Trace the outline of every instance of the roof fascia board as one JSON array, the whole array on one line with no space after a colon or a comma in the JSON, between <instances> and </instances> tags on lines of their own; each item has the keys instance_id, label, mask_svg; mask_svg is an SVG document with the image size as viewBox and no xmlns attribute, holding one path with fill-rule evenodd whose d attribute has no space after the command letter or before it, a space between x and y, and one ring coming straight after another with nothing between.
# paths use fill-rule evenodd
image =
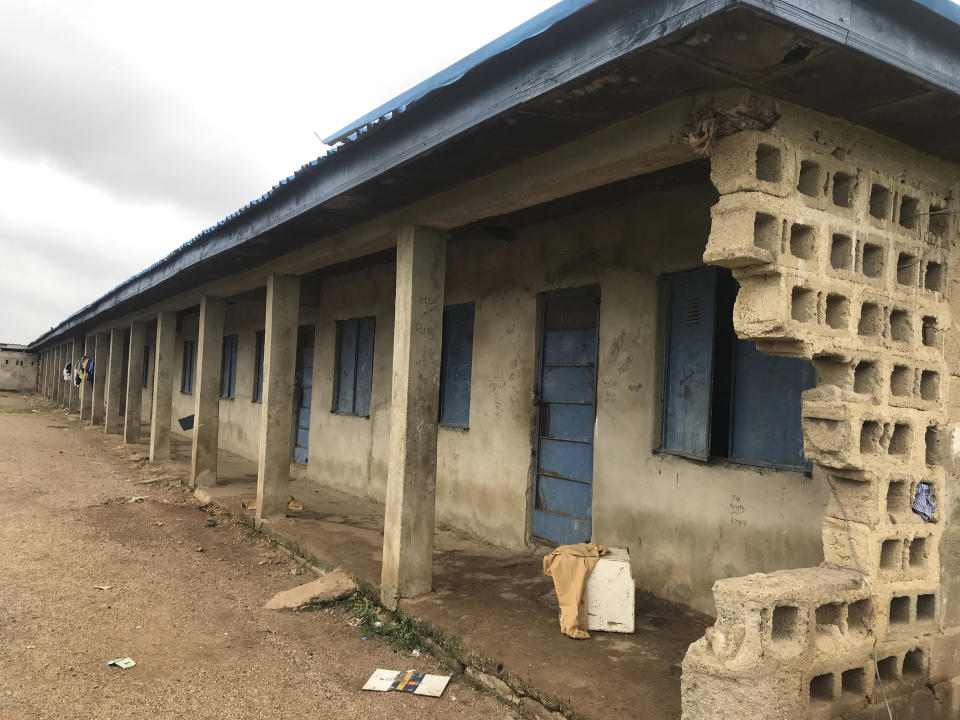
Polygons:
<instances>
[{"instance_id":1,"label":"roof fascia board","mask_svg":"<svg viewBox=\"0 0 960 720\"><path fill-rule=\"evenodd\" d=\"M322 140L328 146L344 140L359 129L421 98L435 89L446 86L460 79L465 73L486 60L514 47L526 40L547 30L554 24L597 0L563 0L554 5L463 58L371 111Z\"/></svg>"},{"instance_id":2,"label":"roof fascia board","mask_svg":"<svg viewBox=\"0 0 960 720\"><path fill-rule=\"evenodd\" d=\"M867 55L954 94L960 94L960 27L956 20L944 23L944 15L937 16L929 6L930 0L809 0L802 2L783 0L738 0L738 4L753 8L829 40ZM960 18L960 10L955 15Z\"/></svg>"}]
</instances>

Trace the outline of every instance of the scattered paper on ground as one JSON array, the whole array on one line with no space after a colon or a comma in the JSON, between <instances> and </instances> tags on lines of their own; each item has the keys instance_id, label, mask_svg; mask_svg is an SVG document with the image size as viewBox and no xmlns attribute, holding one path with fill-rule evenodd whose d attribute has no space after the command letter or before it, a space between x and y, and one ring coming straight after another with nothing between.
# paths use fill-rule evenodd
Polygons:
<instances>
[{"instance_id":1,"label":"scattered paper on ground","mask_svg":"<svg viewBox=\"0 0 960 720\"><path fill-rule=\"evenodd\" d=\"M129 657L108 661L107 665L110 666L111 665L119 667L123 669L127 669L132 667L136 665L135 661Z\"/></svg>"},{"instance_id":2,"label":"scattered paper on ground","mask_svg":"<svg viewBox=\"0 0 960 720\"><path fill-rule=\"evenodd\" d=\"M97 585L93 588L104 591L112 589L113 586L109 585Z\"/></svg>"},{"instance_id":3,"label":"scattered paper on ground","mask_svg":"<svg viewBox=\"0 0 960 720\"><path fill-rule=\"evenodd\" d=\"M411 670L405 672L381 669L377 669L362 688L364 690L379 691L384 692L392 690L432 697L440 697L450 680L450 676L431 675Z\"/></svg>"}]
</instances>

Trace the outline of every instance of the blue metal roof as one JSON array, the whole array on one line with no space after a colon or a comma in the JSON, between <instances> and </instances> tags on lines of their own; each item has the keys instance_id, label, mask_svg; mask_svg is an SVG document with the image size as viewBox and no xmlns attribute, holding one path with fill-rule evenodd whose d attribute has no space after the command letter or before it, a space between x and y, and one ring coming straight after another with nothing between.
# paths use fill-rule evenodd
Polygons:
<instances>
[{"instance_id":1,"label":"blue metal roof","mask_svg":"<svg viewBox=\"0 0 960 720\"><path fill-rule=\"evenodd\" d=\"M392 113L405 111L406 107L437 89L456 82L468 71L489 59L548 29L556 23L597 0L563 0L441 71L361 117L323 140L328 146L347 140L356 140L366 127L381 120L389 120Z\"/></svg>"},{"instance_id":2,"label":"blue metal roof","mask_svg":"<svg viewBox=\"0 0 960 720\"><path fill-rule=\"evenodd\" d=\"M934 12L955 23L960 24L960 5L950 0L912 0L916 3L926 7Z\"/></svg>"}]
</instances>

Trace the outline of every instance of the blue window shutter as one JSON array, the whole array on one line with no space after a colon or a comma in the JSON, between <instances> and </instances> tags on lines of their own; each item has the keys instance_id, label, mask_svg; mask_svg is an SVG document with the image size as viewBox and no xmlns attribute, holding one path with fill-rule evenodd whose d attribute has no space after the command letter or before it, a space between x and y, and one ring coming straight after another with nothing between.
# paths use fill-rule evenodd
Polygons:
<instances>
[{"instance_id":1,"label":"blue window shutter","mask_svg":"<svg viewBox=\"0 0 960 720\"><path fill-rule=\"evenodd\" d=\"M185 394L192 394L194 367L194 356L195 348L194 341L184 341L183 346L182 372L181 383L181 392Z\"/></svg>"},{"instance_id":2,"label":"blue window shutter","mask_svg":"<svg viewBox=\"0 0 960 720\"><path fill-rule=\"evenodd\" d=\"M228 387L229 359L229 336L223 338L222 346L221 369L221 376L220 397L227 397Z\"/></svg>"},{"instance_id":3,"label":"blue window shutter","mask_svg":"<svg viewBox=\"0 0 960 720\"><path fill-rule=\"evenodd\" d=\"M263 388L264 358L265 336L265 331L258 331L256 334L255 351L255 372L253 398L253 402L262 402Z\"/></svg>"},{"instance_id":4,"label":"blue window shutter","mask_svg":"<svg viewBox=\"0 0 960 720\"><path fill-rule=\"evenodd\" d=\"M224 336L222 350L221 383L220 396L226 398L231 398L235 396L236 361L237 357L237 335Z\"/></svg>"},{"instance_id":5,"label":"blue window shutter","mask_svg":"<svg viewBox=\"0 0 960 720\"><path fill-rule=\"evenodd\" d=\"M811 465L804 456L801 423L801 393L814 385L814 369L808 360L766 355L757 350L754 343L737 340L734 357L732 414L730 448L730 459L740 463L809 471Z\"/></svg>"},{"instance_id":6,"label":"blue window shutter","mask_svg":"<svg viewBox=\"0 0 960 720\"><path fill-rule=\"evenodd\" d=\"M443 323L442 360L440 395L440 424L469 428L469 419L471 392L473 333L474 329L474 304L450 306L444 310Z\"/></svg>"},{"instance_id":7,"label":"blue window shutter","mask_svg":"<svg viewBox=\"0 0 960 720\"><path fill-rule=\"evenodd\" d=\"M662 451L704 460L708 458L710 447L710 427L717 274L716 268L704 268L669 276L663 387Z\"/></svg>"},{"instance_id":8,"label":"blue window shutter","mask_svg":"<svg viewBox=\"0 0 960 720\"><path fill-rule=\"evenodd\" d=\"M370 317L358 319L357 344L357 355L355 381L356 385L354 414L366 417L370 412L375 336L375 318Z\"/></svg>"},{"instance_id":9,"label":"blue window shutter","mask_svg":"<svg viewBox=\"0 0 960 720\"><path fill-rule=\"evenodd\" d=\"M336 407L337 412L352 414L355 408L354 398L356 379L357 331L357 320L343 320L339 324L338 373Z\"/></svg>"},{"instance_id":10,"label":"blue window shutter","mask_svg":"<svg viewBox=\"0 0 960 720\"><path fill-rule=\"evenodd\" d=\"M230 358L229 393L229 397L233 398L235 396L236 374L238 350L238 337L234 334L231 341Z\"/></svg>"}]
</instances>

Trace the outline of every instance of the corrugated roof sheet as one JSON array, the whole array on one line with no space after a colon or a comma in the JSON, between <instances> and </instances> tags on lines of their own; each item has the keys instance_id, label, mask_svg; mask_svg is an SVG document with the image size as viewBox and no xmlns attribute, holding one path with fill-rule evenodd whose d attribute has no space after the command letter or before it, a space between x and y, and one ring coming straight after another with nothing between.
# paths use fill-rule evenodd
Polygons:
<instances>
[{"instance_id":1,"label":"corrugated roof sheet","mask_svg":"<svg viewBox=\"0 0 960 720\"><path fill-rule=\"evenodd\" d=\"M467 72L487 60L545 31L556 23L597 0L563 0L427 79L366 114L323 140L328 145L357 139L372 125L391 119L391 114L402 112L410 105L425 97L433 91L456 82Z\"/></svg>"}]
</instances>

